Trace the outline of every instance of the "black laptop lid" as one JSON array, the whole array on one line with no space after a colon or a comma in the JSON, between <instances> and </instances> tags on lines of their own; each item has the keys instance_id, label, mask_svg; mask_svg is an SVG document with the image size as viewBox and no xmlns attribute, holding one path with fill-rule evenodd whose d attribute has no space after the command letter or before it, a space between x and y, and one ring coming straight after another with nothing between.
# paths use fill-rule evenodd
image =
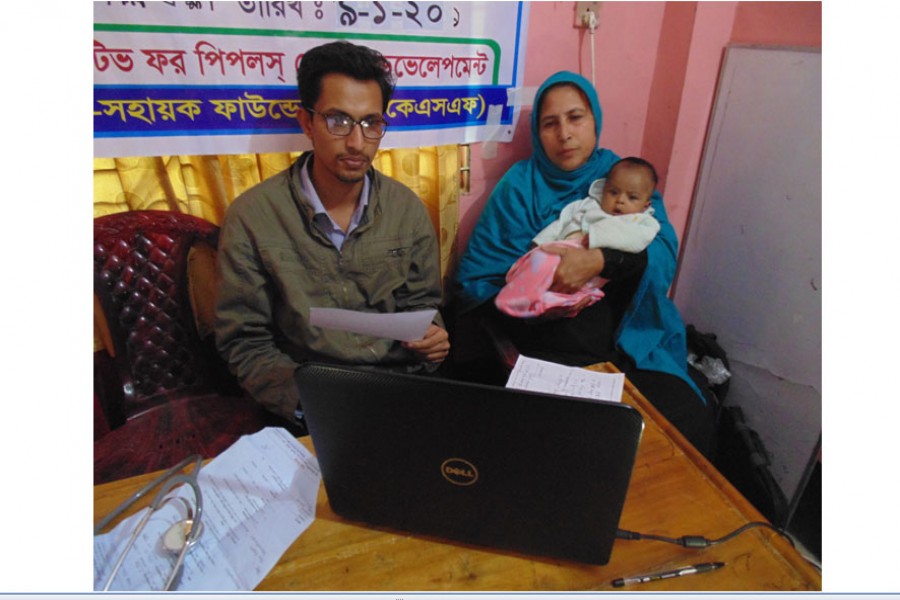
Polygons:
<instances>
[{"instance_id":1,"label":"black laptop lid","mask_svg":"<svg viewBox=\"0 0 900 600\"><path fill-rule=\"evenodd\" d=\"M527 553L601 564L608 562L644 424L639 413L627 404L596 402L449 380L366 369L307 363L297 371L297 385L330 504L336 513L351 520Z\"/></svg>"}]
</instances>

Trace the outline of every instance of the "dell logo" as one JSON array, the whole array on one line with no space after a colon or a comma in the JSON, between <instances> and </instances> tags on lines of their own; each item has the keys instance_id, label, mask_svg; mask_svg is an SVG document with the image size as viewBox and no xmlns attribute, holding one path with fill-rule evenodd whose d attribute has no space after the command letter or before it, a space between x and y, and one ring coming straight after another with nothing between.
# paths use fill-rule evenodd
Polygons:
<instances>
[{"instance_id":1,"label":"dell logo","mask_svg":"<svg viewBox=\"0 0 900 600\"><path fill-rule=\"evenodd\" d=\"M474 484L478 478L478 472L475 466L467 460L459 458L451 458L444 461L441 465L441 474L446 480L455 485L462 486L468 486Z\"/></svg>"}]
</instances>

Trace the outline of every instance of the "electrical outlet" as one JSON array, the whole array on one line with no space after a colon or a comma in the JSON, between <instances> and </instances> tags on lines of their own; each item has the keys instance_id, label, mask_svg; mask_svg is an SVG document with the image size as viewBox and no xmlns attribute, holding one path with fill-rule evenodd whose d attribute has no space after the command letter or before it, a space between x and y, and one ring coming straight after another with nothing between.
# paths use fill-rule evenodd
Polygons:
<instances>
[{"instance_id":1,"label":"electrical outlet","mask_svg":"<svg viewBox=\"0 0 900 600\"><path fill-rule=\"evenodd\" d=\"M585 2L579 1L575 3L575 21L574 26L577 28L588 27L588 13L592 11L596 20L598 16L601 2Z\"/></svg>"}]
</instances>

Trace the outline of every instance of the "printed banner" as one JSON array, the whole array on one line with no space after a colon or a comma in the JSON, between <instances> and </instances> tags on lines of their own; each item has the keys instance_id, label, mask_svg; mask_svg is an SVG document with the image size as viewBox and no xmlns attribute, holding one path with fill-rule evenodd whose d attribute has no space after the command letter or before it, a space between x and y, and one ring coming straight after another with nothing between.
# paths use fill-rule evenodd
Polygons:
<instances>
[{"instance_id":1,"label":"printed banner","mask_svg":"<svg viewBox=\"0 0 900 600\"><path fill-rule=\"evenodd\" d=\"M381 147L408 147L484 141L510 141L520 113L515 99L523 78L528 2L213 2L94 2L94 153L96 157L190 154L226 154L287 151L309 148L296 119L299 103L295 71L304 53L314 46L340 39L376 48L387 58L398 86L384 116L390 125Z\"/></svg>"}]
</instances>

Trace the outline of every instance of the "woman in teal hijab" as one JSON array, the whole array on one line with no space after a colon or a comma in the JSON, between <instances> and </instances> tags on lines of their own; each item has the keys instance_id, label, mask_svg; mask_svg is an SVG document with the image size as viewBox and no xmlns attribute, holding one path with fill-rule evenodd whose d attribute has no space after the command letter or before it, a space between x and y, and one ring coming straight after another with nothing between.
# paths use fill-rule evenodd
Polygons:
<instances>
[{"instance_id":1,"label":"woman in teal hijab","mask_svg":"<svg viewBox=\"0 0 900 600\"><path fill-rule=\"evenodd\" d=\"M688 373L685 327L676 307L667 297L676 269L678 242L659 193L655 191L650 204L661 227L658 235L646 250L636 255L609 249L565 249L552 290L571 293L596 274L610 280L604 290L607 297L572 318L514 319L494 309L493 299L505 283L505 274L512 264L530 249L533 237L557 217L564 206L586 196L592 182L605 176L619 157L608 149L597 148L603 117L596 91L588 80L572 72L558 72L546 80L538 90L531 117L532 157L514 164L495 187L471 235L457 273L457 294L461 313L476 309L505 329L524 355L580 366L603 361L613 361L669 419L704 453L710 449L715 410Z\"/></svg>"}]
</instances>

